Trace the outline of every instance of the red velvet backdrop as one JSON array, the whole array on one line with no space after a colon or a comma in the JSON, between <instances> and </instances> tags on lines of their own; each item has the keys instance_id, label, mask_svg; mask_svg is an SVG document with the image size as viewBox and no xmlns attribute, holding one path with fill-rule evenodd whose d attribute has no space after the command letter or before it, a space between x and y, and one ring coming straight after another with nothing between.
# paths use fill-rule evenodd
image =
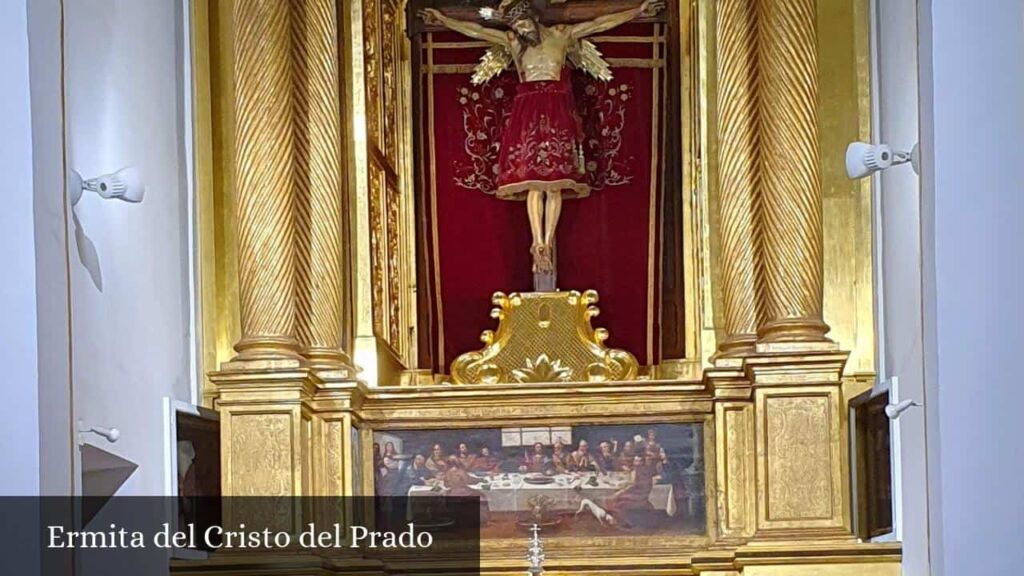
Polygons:
<instances>
[{"instance_id":1,"label":"red velvet backdrop","mask_svg":"<svg viewBox=\"0 0 1024 576\"><path fill-rule=\"evenodd\" d=\"M423 40L420 174L426 232L422 253L428 260L427 273L419 285L430 291L428 327L435 372L444 373L456 355L480 348L479 333L495 326L488 313L492 293L532 290L529 224L525 203L500 200L494 196L500 137L519 80L512 70L477 88L470 83L470 70L485 50L477 42L466 46L466 38L452 33L430 34ZM612 65L615 77L610 83L602 83L574 70L573 81L586 132L585 152L592 193L589 198L565 201L557 230L558 286L561 290L599 290L601 314L594 323L610 330L609 345L631 351L643 365L658 362L660 323L660 216L664 67L651 65L664 57L664 46L656 43L661 31L655 25L627 25L596 43Z\"/></svg>"}]
</instances>

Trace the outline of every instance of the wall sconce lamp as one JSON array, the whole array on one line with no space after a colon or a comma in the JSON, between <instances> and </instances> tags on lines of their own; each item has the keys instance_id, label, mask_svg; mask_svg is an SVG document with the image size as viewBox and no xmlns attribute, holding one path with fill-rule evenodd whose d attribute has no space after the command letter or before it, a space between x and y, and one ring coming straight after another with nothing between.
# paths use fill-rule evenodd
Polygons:
<instances>
[{"instance_id":1,"label":"wall sconce lamp","mask_svg":"<svg viewBox=\"0 0 1024 576\"><path fill-rule=\"evenodd\" d=\"M877 172L885 170L893 166L910 163L915 172L919 174L919 147L916 143L910 152L892 150L888 145L882 144L874 145L862 142L852 142L848 147L846 154L846 169L849 178L855 180L865 177Z\"/></svg>"},{"instance_id":2,"label":"wall sconce lamp","mask_svg":"<svg viewBox=\"0 0 1024 576\"><path fill-rule=\"evenodd\" d=\"M137 203L143 200L145 193L145 186L141 179L141 175L138 169L134 167L127 167L116 172L84 180L76 170L70 170L68 177L68 192L72 205L76 205L80 199L84 191L91 191L106 199L117 199L128 202Z\"/></svg>"}]
</instances>

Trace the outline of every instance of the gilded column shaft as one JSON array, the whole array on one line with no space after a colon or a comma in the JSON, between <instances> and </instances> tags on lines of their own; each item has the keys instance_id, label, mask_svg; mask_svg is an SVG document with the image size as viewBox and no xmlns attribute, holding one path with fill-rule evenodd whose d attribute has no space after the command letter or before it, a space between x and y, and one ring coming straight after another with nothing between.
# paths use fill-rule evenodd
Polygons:
<instances>
[{"instance_id":1,"label":"gilded column shaft","mask_svg":"<svg viewBox=\"0 0 1024 576\"><path fill-rule=\"evenodd\" d=\"M721 0L717 6L718 88L719 92L718 121L720 136L720 181L723 300L726 337L718 348L721 355L740 355L752 351L757 331L755 270L755 200L759 183L757 90L758 86L756 5L750 0Z\"/></svg>"},{"instance_id":2,"label":"gilded column shaft","mask_svg":"<svg viewBox=\"0 0 1024 576\"><path fill-rule=\"evenodd\" d=\"M819 169L817 106L818 91L816 0L758 0L760 59L760 135L763 146L762 196L759 208L763 272L759 308L763 308L764 317L758 331L759 338L768 341L821 341L828 330L822 319L823 279L822 197Z\"/></svg>"},{"instance_id":3,"label":"gilded column shaft","mask_svg":"<svg viewBox=\"0 0 1024 576\"><path fill-rule=\"evenodd\" d=\"M237 189L239 288L242 339L236 346L240 359L296 358L294 247L292 166L292 116L290 92L291 79L289 53L289 4L278 0L234 0L234 74L236 106L236 153L235 178Z\"/></svg>"},{"instance_id":4,"label":"gilded column shaft","mask_svg":"<svg viewBox=\"0 0 1024 576\"><path fill-rule=\"evenodd\" d=\"M297 266L298 293L297 304L297 335L304 355L315 368L347 368L351 362L342 348L343 310L344 204L342 177L342 126L338 43L340 39L336 0L304 0L292 2L292 46L294 98L294 118Z\"/></svg>"}]
</instances>

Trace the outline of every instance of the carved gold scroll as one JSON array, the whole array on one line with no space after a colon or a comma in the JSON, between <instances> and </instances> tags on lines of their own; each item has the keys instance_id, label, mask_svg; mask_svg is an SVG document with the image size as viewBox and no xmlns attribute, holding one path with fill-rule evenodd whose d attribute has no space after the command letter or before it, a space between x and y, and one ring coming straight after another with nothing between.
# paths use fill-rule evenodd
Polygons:
<instances>
[{"instance_id":1,"label":"carved gold scroll","mask_svg":"<svg viewBox=\"0 0 1024 576\"><path fill-rule=\"evenodd\" d=\"M607 330L593 328L590 321L599 314L597 291L589 290L582 294L576 291L545 293L496 293L493 298L494 308L490 315L499 321L497 331L485 331L481 337L484 349L459 355L451 365L452 380L457 384L479 384L549 382L595 382L629 380L637 377L638 361L627 351L607 348L604 343L608 336Z\"/></svg>"}]
</instances>

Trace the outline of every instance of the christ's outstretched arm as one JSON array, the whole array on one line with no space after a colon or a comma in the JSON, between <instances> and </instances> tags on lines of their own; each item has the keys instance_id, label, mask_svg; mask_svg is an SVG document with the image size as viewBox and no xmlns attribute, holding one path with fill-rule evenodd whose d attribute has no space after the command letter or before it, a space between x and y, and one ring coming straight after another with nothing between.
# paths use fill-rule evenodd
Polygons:
<instances>
[{"instance_id":1,"label":"christ's outstretched arm","mask_svg":"<svg viewBox=\"0 0 1024 576\"><path fill-rule=\"evenodd\" d=\"M589 21L576 24L570 27L571 35L575 38L583 38L595 34L607 31L629 22L642 16L651 16L661 11L665 5L664 0L646 0L636 8L604 15Z\"/></svg>"},{"instance_id":2,"label":"christ's outstretched arm","mask_svg":"<svg viewBox=\"0 0 1024 576\"><path fill-rule=\"evenodd\" d=\"M429 25L439 25L472 38L495 44L508 45L508 37L505 32L485 27L474 22L459 20L446 16L437 9L422 9L419 14L425 23Z\"/></svg>"}]
</instances>

